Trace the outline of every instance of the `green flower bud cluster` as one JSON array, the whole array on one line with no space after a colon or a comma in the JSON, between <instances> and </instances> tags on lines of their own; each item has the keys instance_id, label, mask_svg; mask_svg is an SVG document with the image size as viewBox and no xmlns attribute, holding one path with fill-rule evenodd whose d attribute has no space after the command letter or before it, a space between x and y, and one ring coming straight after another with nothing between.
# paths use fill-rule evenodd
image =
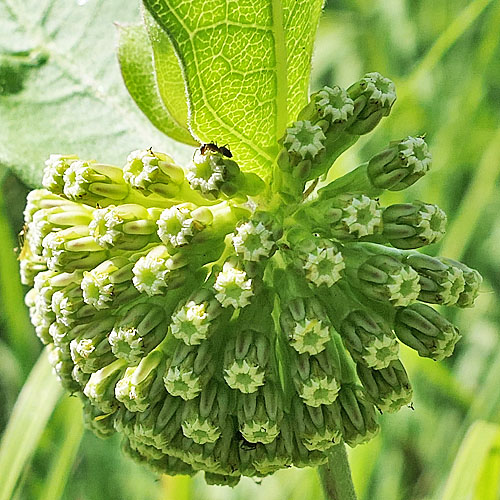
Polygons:
<instances>
[{"instance_id":1,"label":"green flower bud cluster","mask_svg":"<svg viewBox=\"0 0 500 500\"><path fill-rule=\"evenodd\" d=\"M326 173L339 155L388 114L395 100L394 84L377 73L370 73L346 90L326 87L315 94L283 136L270 185L240 167L226 145L202 144L187 167L178 166L167 154L150 150L132 151L123 168L79 159L73 155L53 155L47 160L42 189L30 192L25 213L24 243L20 256L22 282L31 287L25 298L37 335L47 347L50 362L65 388L82 399L85 422L98 436L123 435L125 453L165 474L192 474L203 470L208 483L235 485L241 476L264 476L285 467L324 464L329 448L344 441L352 447L370 439L378 432L377 412L393 412L411 403L412 388L399 356L400 342L437 361L450 355L461 334L433 305L472 307L481 285L480 273L452 259L428 256L414 250L437 241L444 235L446 216L437 206L421 202L383 206L383 191L408 188L429 170L431 157L423 137L410 137L396 142L354 170L318 190L309 182Z\"/></svg>"}]
</instances>

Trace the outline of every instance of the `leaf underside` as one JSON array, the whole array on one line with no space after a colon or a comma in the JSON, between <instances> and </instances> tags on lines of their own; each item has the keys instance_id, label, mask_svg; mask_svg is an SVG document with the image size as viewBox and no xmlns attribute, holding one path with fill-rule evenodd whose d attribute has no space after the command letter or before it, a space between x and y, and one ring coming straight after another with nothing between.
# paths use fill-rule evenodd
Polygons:
<instances>
[{"instance_id":1,"label":"leaf underside","mask_svg":"<svg viewBox=\"0 0 500 500\"><path fill-rule=\"evenodd\" d=\"M314 37L323 1L313 0L213 0L201 2L186 2L182 0L144 0L144 4L171 39L183 70L189 101L189 121L192 132L203 142L216 141L220 144L228 144L240 165L246 170L267 176L278 151L278 141L307 99L311 54Z\"/></svg>"},{"instance_id":2,"label":"leaf underside","mask_svg":"<svg viewBox=\"0 0 500 500\"><path fill-rule=\"evenodd\" d=\"M156 80L152 50L147 31L143 25L119 25L119 36L118 57L124 82L131 96L139 107L156 127L171 138L190 145L197 145L197 142L193 139L186 126L178 123L164 104L160 96Z\"/></svg>"},{"instance_id":3,"label":"leaf underside","mask_svg":"<svg viewBox=\"0 0 500 500\"><path fill-rule=\"evenodd\" d=\"M124 88L113 48L117 42L113 21L130 22L139 20L139 11L135 2L89 2L82 5L64 0L27 1L0 0L0 17L2 24L0 37L0 163L15 170L31 185L39 185L45 160L52 153L75 153L86 159L96 158L100 161L122 165L131 149L152 147L168 151L180 160L189 158L189 150L170 140L151 126L127 94Z\"/></svg>"}]
</instances>

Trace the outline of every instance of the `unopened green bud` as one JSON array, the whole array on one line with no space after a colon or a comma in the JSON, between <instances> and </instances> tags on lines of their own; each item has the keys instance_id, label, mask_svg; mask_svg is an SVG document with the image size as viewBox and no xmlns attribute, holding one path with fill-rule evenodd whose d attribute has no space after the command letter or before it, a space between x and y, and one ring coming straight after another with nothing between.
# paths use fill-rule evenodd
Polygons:
<instances>
[{"instance_id":1,"label":"unopened green bud","mask_svg":"<svg viewBox=\"0 0 500 500\"><path fill-rule=\"evenodd\" d=\"M343 385L339 395L339 400L341 407L341 414L343 425L343 437L345 442L352 447L366 442L373 438L379 431L379 426L376 420L376 412L373 404L367 400L366 393L361 387L350 384Z\"/></svg>"},{"instance_id":2,"label":"unopened green bud","mask_svg":"<svg viewBox=\"0 0 500 500\"><path fill-rule=\"evenodd\" d=\"M479 293L479 290L482 283L482 278L480 274L477 270L470 268L464 264L455 260L441 257L438 259L451 267L455 267L459 269L463 272L465 283L464 289L462 293L461 292L455 305L459 307L472 307Z\"/></svg>"},{"instance_id":3,"label":"unopened green bud","mask_svg":"<svg viewBox=\"0 0 500 500\"><path fill-rule=\"evenodd\" d=\"M316 299L295 299L282 311L280 318L280 323L283 330L287 336L292 347L299 353L317 354L325 349L325 345L330 339L332 326L321 305Z\"/></svg>"},{"instance_id":4,"label":"unopened green bud","mask_svg":"<svg viewBox=\"0 0 500 500\"><path fill-rule=\"evenodd\" d=\"M328 124L341 123L348 121L352 117L354 110L354 103L345 90L337 86L331 88L326 86L317 92L311 95L310 101L310 106L307 106L303 112L299 115L299 119L308 119L314 122L325 120Z\"/></svg>"},{"instance_id":5,"label":"unopened green bud","mask_svg":"<svg viewBox=\"0 0 500 500\"><path fill-rule=\"evenodd\" d=\"M347 89L347 94L354 102L354 111L356 118L347 130L352 134L361 135L371 132L384 116L389 115L391 109L396 99L396 93L394 83L376 72L372 72L367 74L360 80Z\"/></svg>"},{"instance_id":6,"label":"unopened green bud","mask_svg":"<svg viewBox=\"0 0 500 500\"><path fill-rule=\"evenodd\" d=\"M135 264L132 270L134 275L133 279L133 283L137 290L150 296L163 294L165 289L170 288L175 288L182 285L186 276L181 268L187 264L186 257L180 254L171 256L166 247L162 245L158 245L149 251L147 255L140 258Z\"/></svg>"},{"instance_id":7,"label":"unopened green bud","mask_svg":"<svg viewBox=\"0 0 500 500\"><path fill-rule=\"evenodd\" d=\"M293 405L296 429L297 433L306 449L310 451L318 450L325 451L329 449L334 445L341 443L342 439L342 420L340 414L340 405L336 402L326 406L313 407L305 406L298 399L294 399Z\"/></svg>"},{"instance_id":8,"label":"unopened green bud","mask_svg":"<svg viewBox=\"0 0 500 500\"><path fill-rule=\"evenodd\" d=\"M314 125L309 121L296 121L292 126L287 129L284 137L283 144L289 154L303 160L314 160L324 149L324 142L326 138L320 125Z\"/></svg>"},{"instance_id":9,"label":"unopened green bud","mask_svg":"<svg viewBox=\"0 0 500 500\"><path fill-rule=\"evenodd\" d=\"M84 161L78 160L71 163L69 167L64 174L64 194L68 199L76 201L80 200L88 204L95 204L99 202L102 205L105 199L116 200L122 200L128 195L129 189L123 179L123 172L121 168L115 166L100 164L93 161Z\"/></svg>"},{"instance_id":10,"label":"unopened green bud","mask_svg":"<svg viewBox=\"0 0 500 500\"><path fill-rule=\"evenodd\" d=\"M354 240L375 234L379 234L382 230L382 211L377 200L368 197L364 195L343 194L327 200L320 200L311 204L311 206L306 208L306 215L311 218L318 227L329 236L341 240Z\"/></svg>"},{"instance_id":11,"label":"unopened green bud","mask_svg":"<svg viewBox=\"0 0 500 500\"><path fill-rule=\"evenodd\" d=\"M48 160L45 161L45 167L43 175L42 184L45 188L55 194L62 194L64 187L64 174L71 164L79 158L75 155L69 155L51 154Z\"/></svg>"},{"instance_id":12,"label":"unopened green bud","mask_svg":"<svg viewBox=\"0 0 500 500\"><path fill-rule=\"evenodd\" d=\"M83 419L85 427L89 429L100 438L107 438L115 433L113 415L104 414L96 408L84 397L80 397L83 407Z\"/></svg>"},{"instance_id":13,"label":"unopened green bud","mask_svg":"<svg viewBox=\"0 0 500 500\"><path fill-rule=\"evenodd\" d=\"M313 363L311 367L312 369L310 375L306 380L298 382L298 393L306 405L314 407L317 407L321 405L330 405L336 400L340 389L340 383L333 377L328 377L323 371L318 368L317 364Z\"/></svg>"},{"instance_id":14,"label":"unopened green bud","mask_svg":"<svg viewBox=\"0 0 500 500\"><path fill-rule=\"evenodd\" d=\"M189 203L178 205L169 208L165 209L161 214L157 222L158 228L158 234L161 240L167 245L175 249L189 244L197 234L204 230L213 220L213 215L209 208L205 207L198 207Z\"/></svg>"},{"instance_id":15,"label":"unopened green bud","mask_svg":"<svg viewBox=\"0 0 500 500\"><path fill-rule=\"evenodd\" d=\"M114 300L123 292L133 287L131 281L133 276L132 269L134 264L127 258L118 256L105 261L95 268L89 271L84 271L81 286L83 293L83 298L86 303L99 310L109 308Z\"/></svg>"},{"instance_id":16,"label":"unopened green bud","mask_svg":"<svg viewBox=\"0 0 500 500\"><path fill-rule=\"evenodd\" d=\"M55 291L52 296L51 307L56 316L57 321L69 327L77 320L83 318L94 315L95 311L92 307L85 304L83 300L83 295L79 281L71 284L60 290Z\"/></svg>"},{"instance_id":17,"label":"unopened green bud","mask_svg":"<svg viewBox=\"0 0 500 500\"><path fill-rule=\"evenodd\" d=\"M156 218L151 216L147 209L138 204L123 204L117 206L111 205L105 208L95 210L89 226L90 233L98 244L104 248L117 248L125 250L137 250L142 248L149 243L157 241L156 228Z\"/></svg>"},{"instance_id":18,"label":"unopened green bud","mask_svg":"<svg viewBox=\"0 0 500 500\"><path fill-rule=\"evenodd\" d=\"M115 387L115 396L118 401L122 402L129 411L134 412L143 412L147 409L155 404L158 399L163 395L164 390L162 376L162 366L164 366L164 354L159 350L155 350L143 357L137 367L129 367L122 378L118 381Z\"/></svg>"},{"instance_id":19,"label":"unopened green bud","mask_svg":"<svg viewBox=\"0 0 500 500\"><path fill-rule=\"evenodd\" d=\"M272 232L266 228L262 222L248 221L238 225L232 238L232 242L236 252L244 261L259 261L270 256L275 248L275 243Z\"/></svg>"},{"instance_id":20,"label":"unopened green bud","mask_svg":"<svg viewBox=\"0 0 500 500\"><path fill-rule=\"evenodd\" d=\"M465 288L465 281L464 272L458 267L449 265L435 258L417 252L408 254L406 258L406 263L416 270L420 276L420 282L421 290L419 296L419 300L425 302L443 305L452 305L456 304Z\"/></svg>"},{"instance_id":21,"label":"unopened green bud","mask_svg":"<svg viewBox=\"0 0 500 500\"><path fill-rule=\"evenodd\" d=\"M437 242L445 235L447 216L440 208L435 205L419 202L415 202L411 204L398 204L392 205L384 209L383 214L383 230L382 235L389 243L395 247L405 249L417 248Z\"/></svg>"},{"instance_id":22,"label":"unopened green bud","mask_svg":"<svg viewBox=\"0 0 500 500\"><path fill-rule=\"evenodd\" d=\"M71 393L79 391L79 385L73 380L72 375L73 363L70 357L65 354L63 350L50 344L47 348L48 352L48 360L53 369L54 373L65 389Z\"/></svg>"},{"instance_id":23,"label":"unopened green bud","mask_svg":"<svg viewBox=\"0 0 500 500\"><path fill-rule=\"evenodd\" d=\"M439 361L449 356L453 353L454 348L461 336L457 328L439 313L432 308L424 304L417 303L397 311L394 330L400 341L417 351L420 356L427 357Z\"/></svg>"},{"instance_id":24,"label":"unopened green bud","mask_svg":"<svg viewBox=\"0 0 500 500\"><path fill-rule=\"evenodd\" d=\"M42 240L43 252L43 256L47 261L48 268L52 270L62 270L70 272L76 269L90 269L94 267L104 260L107 254L100 245L98 245L89 233L88 226L80 226L71 227L55 232L50 233Z\"/></svg>"},{"instance_id":25,"label":"unopened green bud","mask_svg":"<svg viewBox=\"0 0 500 500\"><path fill-rule=\"evenodd\" d=\"M361 382L366 390L368 397L381 411L392 413L397 411L402 407L411 403L413 393L411 387L405 368L399 360L390 363L388 367L380 370L371 369L362 364L357 364L357 372Z\"/></svg>"},{"instance_id":26,"label":"unopened green bud","mask_svg":"<svg viewBox=\"0 0 500 500\"><path fill-rule=\"evenodd\" d=\"M293 248L298 258L297 267L304 270L306 279L317 288L323 285L330 287L341 279L345 265L344 259L340 250L340 245L326 239L314 236L310 236L301 241Z\"/></svg>"},{"instance_id":27,"label":"unopened green bud","mask_svg":"<svg viewBox=\"0 0 500 500\"><path fill-rule=\"evenodd\" d=\"M172 321L170 326L170 330L173 336L181 340L188 345L198 345L212 333L214 321L221 313L221 306L209 290L202 289L192 295L188 301L181 304L172 316Z\"/></svg>"},{"instance_id":28,"label":"unopened green bud","mask_svg":"<svg viewBox=\"0 0 500 500\"><path fill-rule=\"evenodd\" d=\"M127 159L127 163L124 168L123 176L126 182L134 188L139 190L146 196L154 194L167 198L173 198L177 195L184 180L184 174L183 170L180 166L176 165L173 159L164 153L154 152L151 150L138 150L131 152Z\"/></svg>"},{"instance_id":29,"label":"unopened green bud","mask_svg":"<svg viewBox=\"0 0 500 500\"><path fill-rule=\"evenodd\" d=\"M92 216L92 208L84 205L73 204L70 206L61 206L38 210L33 216L32 220L28 225L27 237L32 251L38 254L42 254L42 241L49 233L73 226L88 224L91 220Z\"/></svg>"},{"instance_id":30,"label":"unopened green bud","mask_svg":"<svg viewBox=\"0 0 500 500\"><path fill-rule=\"evenodd\" d=\"M351 312L343 321L340 328L340 332L344 342L351 355L356 362L360 362L371 368L380 369L388 367L390 362L398 359L399 345L394 335L390 329L381 318L374 312L360 309Z\"/></svg>"},{"instance_id":31,"label":"unopened green bud","mask_svg":"<svg viewBox=\"0 0 500 500\"><path fill-rule=\"evenodd\" d=\"M218 199L222 195L229 197L236 195L238 179L241 175L239 167L237 163L229 158L225 158L221 153L212 151L207 149L202 154L202 150L197 150L195 154L192 162L188 167L186 177L192 189L199 191L203 196L210 200Z\"/></svg>"},{"instance_id":32,"label":"unopened green bud","mask_svg":"<svg viewBox=\"0 0 500 500\"><path fill-rule=\"evenodd\" d=\"M70 343L71 357L76 365L85 373L92 373L103 368L115 359L107 339L108 330L98 329L97 328L90 331L86 331L74 339Z\"/></svg>"},{"instance_id":33,"label":"unopened green bud","mask_svg":"<svg viewBox=\"0 0 500 500\"><path fill-rule=\"evenodd\" d=\"M394 191L398 191L406 188L410 186L427 173L431 165L432 157L427 145L423 138L419 137L409 137L399 142L394 142L389 145L389 148L373 157L369 162L367 169L368 175L373 185L377 187Z\"/></svg>"},{"instance_id":34,"label":"unopened green bud","mask_svg":"<svg viewBox=\"0 0 500 500\"><path fill-rule=\"evenodd\" d=\"M135 305L117 320L109 336L108 341L115 356L124 359L131 364L136 364L149 352L153 349L165 338L168 327L166 321L164 309L159 306L146 303L140 303Z\"/></svg>"},{"instance_id":35,"label":"unopened green bud","mask_svg":"<svg viewBox=\"0 0 500 500\"><path fill-rule=\"evenodd\" d=\"M407 265L402 264L397 258L387 255L379 254L370 257L362 262L357 269L354 284L365 295L374 300L385 302L389 302L395 306L406 306L416 301L420 292L419 276L417 272Z\"/></svg>"},{"instance_id":36,"label":"unopened green bud","mask_svg":"<svg viewBox=\"0 0 500 500\"><path fill-rule=\"evenodd\" d=\"M213 443L217 441L221 434L219 427L215 425L208 419L203 419L197 416L192 416L182 423L182 429L183 433L186 437L191 439L196 443L202 445L208 443Z\"/></svg>"},{"instance_id":37,"label":"unopened green bud","mask_svg":"<svg viewBox=\"0 0 500 500\"><path fill-rule=\"evenodd\" d=\"M250 303L250 300L254 293L252 289L252 280L248 278L246 272L238 268L236 261L230 260L225 262L222 269L217 275L215 282L213 286L216 292L215 297L224 308L231 307L236 309L244 307Z\"/></svg>"},{"instance_id":38,"label":"unopened green bud","mask_svg":"<svg viewBox=\"0 0 500 500\"><path fill-rule=\"evenodd\" d=\"M117 410L118 404L114 396L114 391L115 385L125 370L126 364L125 360L117 360L93 373L90 378L83 391L90 401L94 405L105 414L112 413Z\"/></svg>"}]
</instances>

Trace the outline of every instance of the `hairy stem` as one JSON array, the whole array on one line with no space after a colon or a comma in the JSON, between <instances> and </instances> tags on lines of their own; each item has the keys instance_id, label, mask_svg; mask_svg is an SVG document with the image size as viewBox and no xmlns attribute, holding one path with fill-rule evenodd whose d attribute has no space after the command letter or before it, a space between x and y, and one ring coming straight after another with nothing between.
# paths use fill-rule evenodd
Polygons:
<instances>
[{"instance_id":1,"label":"hairy stem","mask_svg":"<svg viewBox=\"0 0 500 500\"><path fill-rule=\"evenodd\" d=\"M356 500L356 495L353 484L347 455L344 443L333 447L329 455L328 463L319 467L319 472L326 500Z\"/></svg>"}]
</instances>

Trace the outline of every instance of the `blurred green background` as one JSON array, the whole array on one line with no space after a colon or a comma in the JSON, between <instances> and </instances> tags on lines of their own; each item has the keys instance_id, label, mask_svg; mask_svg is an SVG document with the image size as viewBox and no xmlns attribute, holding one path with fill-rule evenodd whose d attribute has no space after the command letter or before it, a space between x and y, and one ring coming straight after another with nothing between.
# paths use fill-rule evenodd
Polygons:
<instances>
[{"instance_id":1,"label":"blurred green background","mask_svg":"<svg viewBox=\"0 0 500 500\"><path fill-rule=\"evenodd\" d=\"M485 280L475 309L445 311L464 334L453 357L439 364L405 350L402 356L415 390L414 408L381 417L382 431L371 443L349 451L351 464L360 500L464 499L491 500L500 498L500 336L500 289L500 53L500 0L329 0L321 21L314 60L312 89L335 84L347 86L368 71L378 71L396 81L399 96L391 116L340 159L332 175L337 176L355 167L390 142L410 134L425 134L434 156L433 171L408 191L390 194L387 203L416 199L439 204L449 215L448 233L444 240L427 251L460 259L480 271ZM116 499L211 500L264 498L268 500L323 499L316 470L285 470L259 482L244 480L234 489L206 486L201 476L160 478L122 456L118 439L100 440L82 428L79 401L62 396L43 358L35 367L42 348L30 324L17 274L17 259L13 252L22 223L24 201L28 188L12 173L0 167L0 434L8 427L0 446L0 500L10 481L16 481L14 499Z\"/></svg>"}]
</instances>

